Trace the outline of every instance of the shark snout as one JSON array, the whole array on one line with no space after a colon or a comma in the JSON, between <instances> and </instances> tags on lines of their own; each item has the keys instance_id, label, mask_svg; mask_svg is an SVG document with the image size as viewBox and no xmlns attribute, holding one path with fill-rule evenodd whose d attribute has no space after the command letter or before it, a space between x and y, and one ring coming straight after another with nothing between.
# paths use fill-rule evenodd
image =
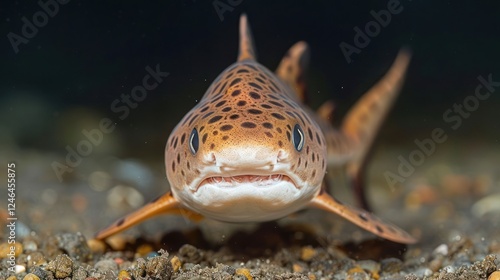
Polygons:
<instances>
[{"instance_id":1,"label":"shark snout","mask_svg":"<svg viewBox=\"0 0 500 280\"><path fill-rule=\"evenodd\" d=\"M288 153L281 149L274 149L266 147L233 147L229 149L217 152L211 152L206 156L205 161L219 168L228 170L245 168L272 169L279 162L285 162L288 158Z\"/></svg>"}]
</instances>

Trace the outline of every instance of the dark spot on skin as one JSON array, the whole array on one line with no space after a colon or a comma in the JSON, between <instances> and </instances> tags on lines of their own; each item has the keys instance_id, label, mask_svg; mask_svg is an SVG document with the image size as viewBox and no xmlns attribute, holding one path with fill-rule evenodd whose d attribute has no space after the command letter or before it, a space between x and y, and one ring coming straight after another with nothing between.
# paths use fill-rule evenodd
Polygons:
<instances>
[{"instance_id":1,"label":"dark spot on skin","mask_svg":"<svg viewBox=\"0 0 500 280\"><path fill-rule=\"evenodd\" d=\"M173 144L173 148L176 149L178 141L178 138L176 137Z\"/></svg>"},{"instance_id":2,"label":"dark spot on skin","mask_svg":"<svg viewBox=\"0 0 500 280\"><path fill-rule=\"evenodd\" d=\"M273 137L272 133L266 131L265 134L267 136L270 138L274 138Z\"/></svg>"},{"instance_id":3,"label":"dark spot on skin","mask_svg":"<svg viewBox=\"0 0 500 280\"><path fill-rule=\"evenodd\" d=\"M125 218L121 218L121 219L117 221L116 226L120 226L123 225L124 221L125 223Z\"/></svg>"},{"instance_id":4,"label":"dark spot on skin","mask_svg":"<svg viewBox=\"0 0 500 280\"><path fill-rule=\"evenodd\" d=\"M234 73L230 73L224 78L227 79L228 79L234 75Z\"/></svg>"},{"instance_id":5,"label":"dark spot on skin","mask_svg":"<svg viewBox=\"0 0 500 280\"><path fill-rule=\"evenodd\" d=\"M209 108L209 106L207 106L203 107L200 111L202 113L208 110Z\"/></svg>"},{"instance_id":6,"label":"dark spot on skin","mask_svg":"<svg viewBox=\"0 0 500 280\"><path fill-rule=\"evenodd\" d=\"M283 143L280 139L280 141L278 141L278 145L281 149L283 147Z\"/></svg>"},{"instance_id":7,"label":"dark spot on skin","mask_svg":"<svg viewBox=\"0 0 500 280\"><path fill-rule=\"evenodd\" d=\"M310 149L308 145L306 148L306 154L309 155Z\"/></svg>"},{"instance_id":8,"label":"dark spot on skin","mask_svg":"<svg viewBox=\"0 0 500 280\"><path fill-rule=\"evenodd\" d=\"M384 231L378 224L376 227L376 230L380 233L384 233Z\"/></svg>"},{"instance_id":9,"label":"dark spot on skin","mask_svg":"<svg viewBox=\"0 0 500 280\"><path fill-rule=\"evenodd\" d=\"M287 127L289 131L291 131L291 127L288 123L286 126Z\"/></svg>"},{"instance_id":10,"label":"dark spot on skin","mask_svg":"<svg viewBox=\"0 0 500 280\"><path fill-rule=\"evenodd\" d=\"M311 129L309 128L308 127L308 132L310 140L312 141L313 139L313 134Z\"/></svg>"},{"instance_id":11,"label":"dark spot on skin","mask_svg":"<svg viewBox=\"0 0 500 280\"><path fill-rule=\"evenodd\" d=\"M187 169L190 170L191 168L189 161L187 161Z\"/></svg>"},{"instance_id":12,"label":"dark spot on skin","mask_svg":"<svg viewBox=\"0 0 500 280\"><path fill-rule=\"evenodd\" d=\"M282 129L278 127L277 129L276 127L277 132L281 134L282 133Z\"/></svg>"},{"instance_id":13,"label":"dark spot on skin","mask_svg":"<svg viewBox=\"0 0 500 280\"><path fill-rule=\"evenodd\" d=\"M203 125L199 130L200 134L204 129L205 127Z\"/></svg>"},{"instance_id":14,"label":"dark spot on skin","mask_svg":"<svg viewBox=\"0 0 500 280\"><path fill-rule=\"evenodd\" d=\"M222 140L226 141L224 140L228 140L229 136L224 136L223 135Z\"/></svg>"},{"instance_id":15,"label":"dark spot on skin","mask_svg":"<svg viewBox=\"0 0 500 280\"><path fill-rule=\"evenodd\" d=\"M322 142L320 137L318 133L316 133L316 137L319 144L322 145Z\"/></svg>"},{"instance_id":16,"label":"dark spot on skin","mask_svg":"<svg viewBox=\"0 0 500 280\"><path fill-rule=\"evenodd\" d=\"M264 89L259 85L257 83L251 82L249 83L248 84L248 85L253 87L259 90L260 90Z\"/></svg>"},{"instance_id":17,"label":"dark spot on skin","mask_svg":"<svg viewBox=\"0 0 500 280\"><path fill-rule=\"evenodd\" d=\"M213 114L213 112L209 112L203 116L202 119L204 119Z\"/></svg>"},{"instance_id":18,"label":"dark spot on skin","mask_svg":"<svg viewBox=\"0 0 500 280\"><path fill-rule=\"evenodd\" d=\"M230 107L226 107L222 109L223 112L227 112L231 111L232 108Z\"/></svg>"},{"instance_id":19,"label":"dark spot on skin","mask_svg":"<svg viewBox=\"0 0 500 280\"><path fill-rule=\"evenodd\" d=\"M265 81L262 79L258 77L255 78L255 79L262 84L265 84Z\"/></svg>"},{"instance_id":20,"label":"dark spot on skin","mask_svg":"<svg viewBox=\"0 0 500 280\"><path fill-rule=\"evenodd\" d=\"M227 102L224 100L222 101L221 101L215 105L215 107L219 107L225 104Z\"/></svg>"},{"instance_id":21,"label":"dark spot on skin","mask_svg":"<svg viewBox=\"0 0 500 280\"><path fill-rule=\"evenodd\" d=\"M311 178L314 178L316 175L316 170L313 170L311 176Z\"/></svg>"},{"instance_id":22,"label":"dark spot on skin","mask_svg":"<svg viewBox=\"0 0 500 280\"><path fill-rule=\"evenodd\" d=\"M271 123L267 122L266 122L262 124L262 126L268 129L272 129L273 127L273 125Z\"/></svg>"},{"instance_id":23,"label":"dark spot on skin","mask_svg":"<svg viewBox=\"0 0 500 280\"><path fill-rule=\"evenodd\" d=\"M265 104L261 104L261 108L262 107L266 109L271 109L272 107L272 106Z\"/></svg>"},{"instance_id":24,"label":"dark spot on skin","mask_svg":"<svg viewBox=\"0 0 500 280\"><path fill-rule=\"evenodd\" d=\"M279 107L283 107L285 106L280 103L276 101L271 100L268 102Z\"/></svg>"},{"instance_id":25,"label":"dark spot on skin","mask_svg":"<svg viewBox=\"0 0 500 280\"><path fill-rule=\"evenodd\" d=\"M270 94L268 96L273 99L278 100L280 99L274 95Z\"/></svg>"},{"instance_id":26,"label":"dark spot on skin","mask_svg":"<svg viewBox=\"0 0 500 280\"><path fill-rule=\"evenodd\" d=\"M183 125L185 125L188 120L193 116L193 113L190 113L190 114L186 116L182 124Z\"/></svg>"},{"instance_id":27,"label":"dark spot on skin","mask_svg":"<svg viewBox=\"0 0 500 280\"><path fill-rule=\"evenodd\" d=\"M211 149L213 150L215 148L215 144L213 143L211 143L210 148Z\"/></svg>"},{"instance_id":28,"label":"dark spot on skin","mask_svg":"<svg viewBox=\"0 0 500 280\"><path fill-rule=\"evenodd\" d=\"M230 119L234 120L239 118L240 116L237 114L233 114L235 115L231 115L230 118Z\"/></svg>"},{"instance_id":29,"label":"dark spot on skin","mask_svg":"<svg viewBox=\"0 0 500 280\"><path fill-rule=\"evenodd\" d=\"M204 145L207 139L208 135L209 134L205 133L202 138L202 142Z\"/></svg>"},{"instance_id":30,"label":"dark spot on skin","mask_svg":"<svg viewBox=\"0 0 500 280\"><path fill-rule=\"evenodd\" d=\"M288 141L292 140L291 139L291 135L290 132L287 131L286 133Z\"/></svg>"},{"instance_id":31,"label":"dark spot on skin","mask_svg":"<svg viewBox=\"0 0 500 280\"><path fill-rule=\"evenodd\" d=\"M227 131L232 129L234 127L231 125L224 125L220 127L220 130L223 131Z\"/></svg>"},{"instance_id":32,"label":"dark spot on skin","mask_svg":"<svg viewBox=\"0 0 500 280\"><path fill-rule=\"evenodd\" d=\"M309 167L308 166L308 161L306 161L305 164L305 168Z\"/></svg>"},{"instance_id":33,"label":"dark spot on skin","mask_svg":"<svg viewBox=\"0 0 500 280\"><path fill-rule=\"evenodd\" d=\"M361 213L357 215L359 216L358 217L362 220L366 222L368 222L368 218L367 218L365 213Z\"/></svg>"},{"instance_id":34,"label":"dark spot on skin","mask_svg":"<svg viewBox=\"0 0 500 280\"><path fill-rule=\"evenodd\" d=\"M257 109L250 109L249 108L248 113L256 115L261 114L262 114L262 111Z\"/></svg>"},{"instance_id":35,"label":"dark spot on skin","mask_svg":"<svg viewBox=\"0 0 500 280\"><path fill-rule=\"evenodd\" d=\"M184 178L185 174L185 173L182 169L181 171L181 174Z\"/></svg>"},{"instance_id":36,"label":"dark spot on skin","mask_svg":"<svg viewBox=\"0 0 500 280\"><path fill-rule=\"evenodd\" d=\"M297 165L300 167L301 163L301 158L299 157Z\"/></svg>"},{"instance_id":37,"label":"dark spot on skin","mask_svg":"<svg viewBox=\"0 0 500 280\"><path fill-rule=\"evenodd\" d=\"M323 158L322 163L322 169L326 168L325 167L325 161Z\"/></svg>"},{"instance_id":38,"label":"dark spot on skin","mask_svg":"<svg viewBox=\"0 0 500 280\"><path fill-rule=\"evenodd\" d=\"M250 92L249 93L250 97L254 99L259 99L262 97L257 93L252 91Z\"/></svg>"},{"instance_id":39,"label":"dark spot on skin","mask_svg":"<svg viewBox=\"0 0 500 280\"><path fill-rule=\"evenodd\" d=\"M241 92L240 90L234 90L231 94L231 96L236 97L234 96L238 96Z\"/></svg>"},{"instance_id":40,"label":"dark spot on skin","mask_svg":"<svg viewBox=\"0 0 500 280\"><path fill-rule=\"evenodd\" d=\"M180 164L180 154L177 154L177 164Z\"/></svg>"},{"instance_id":41,"label":"dark spot on skin","mask_svg":"<svg viewBox=\"0 0 500 280\"><path fill-rule=\"evenodd\" d=\"M221 116L215 116L211 118L208 122L209 124L214 123L218 121L223 117Z\"/></svg>"},{"instance_id":42,"label":"dark spot on skin","mask_svg":"<svg viewBox=\"0 0 500 280\"><path fill-rule=\"evenodd\" d=\"M218 131L216 130L214 130L213 133L214 136L217 136L218 135Z\"/></svg>"},{"instance_id":43,"label":"dark spot on skin","mask_svg":"<svg viewBox=\"0 0 500 280\"><path fill-rule=\"evenodd\" d=\"M255 128L257 125L255 123L251 122L243 122L241 125L241 127L248 128Z\"/></svg>"},{"instance_id":44,"label":"dark spot on skin","mask_svg":"<svg viewBox=\"0 0 500 280\"><path fill-rule=\"evenodd\" d=\"M249 71L250 70L244 69L240 69L235 73L248 73Z\"/></svg>"},{"instance_id":45,"label":"dark spot on skin","mask_svg":"<svg viewBox=\"0 0 500 280\"><path fill-rule=\"evenodd\" d=\"M278 113L272 113L271 115L276 118L282 120L286 119L285 118L284 116Z\"/></svg>"},{"instance_id":46,"label":"dark spot on skin","mask_svg":"<svg viewBox=\"0 0 500 280\"><path fill-rule=\"evenodd\" d=\"M312 162L314 163L315 161L315 155L313 152L311 155Z\"/></svg>"},{"instance_id":47,"label":"dark spot on skin","mask_svg":"<svg viewBox=\"0 0 500 280\"><path fill-rule=\"evenodd\" d=\"M172 171L175 172L175 163L176 162L172 161Z\"/></svg>"},{"instance_id":48,"label":"dark spot on skin","mask_svg":"<svg viewBox=\"0 0 500 280\"><path fill-rule=\"evenodd\" d=\"M238 83L241 82L242 79L241 78L237 78L235 79L231 82L229 86L231 86L229 87L233 86Z\"/></svg>"},{"instance_id":49,"label":"dark spot on skin","mask_svg":"<svg viewBox=\"0 0 500 280\"><path fill-rule=\"evenodd\" d=\"M186 136L185 132L181 137L181 145L183 145L186 137Z\"/></svg>"},{"instance_id":50,"label":"dark spot on skin","mask_svg":"<svg viewBox=\"0 0 500 280\"><path fill-rule=\"evenodd\" d=\"M237 102L237 105L240 106L244 106L248 103L246 101L242 100L241 100Z\"/></svg>"},{"instance_id":51,"label":"dark spot on skin","mask_svg":"<svg viewBox=\"0 0 500 280\"><path fill-rule=\"evenodd\" d=\"M246 64L247 67L252 69L256 71L259 71L255 66L250 64Z\"/></svg>"}]
</instances>

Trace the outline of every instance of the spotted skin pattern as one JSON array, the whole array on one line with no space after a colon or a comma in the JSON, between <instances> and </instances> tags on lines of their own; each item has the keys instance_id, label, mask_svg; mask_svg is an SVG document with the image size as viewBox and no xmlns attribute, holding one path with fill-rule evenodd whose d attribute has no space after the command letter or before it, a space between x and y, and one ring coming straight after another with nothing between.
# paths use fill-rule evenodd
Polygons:
<instances>
[{"instance_id":1,"label":"spotted skin pattern","mask_svg":"<svg viewBox=\"0 0 500 280\"><path fill-rule=\"evenodd\" d=\"M327 165L334 163L340 165L363 159L356 151L364 149L364 138L357 134L334 130L328 122L326 113L317 115L301 102L305 99L304 69L307 63L307 45L303 42L296 43L284 57L275 74L257 62L250 32L245 15L240 18L240 48L237 61L221 73L210 86L198 104L186 114L172 132L166 144L165 159L167 177L171 186L171 191L116 222L96 235L97 239L103 239L154 216L167 213L171 214L178 213L195 220L203 216L227 222L255 222L279 219L305 207L311 206L334 213L379 236L397 242L410 244L416 242L412 236L395 226L382 221L369 212L349 206L330 196L326 191L324 180ZM351 131L375 133L380 121L356 123L366 106L357 106L363 108L352 112L346 126ZM364 99L379 100L384 104L391 103L406 68L404 64L392 72L401 73L389 87L388 93L375 93L381 96Z\"/></svg>"}]
</instances>

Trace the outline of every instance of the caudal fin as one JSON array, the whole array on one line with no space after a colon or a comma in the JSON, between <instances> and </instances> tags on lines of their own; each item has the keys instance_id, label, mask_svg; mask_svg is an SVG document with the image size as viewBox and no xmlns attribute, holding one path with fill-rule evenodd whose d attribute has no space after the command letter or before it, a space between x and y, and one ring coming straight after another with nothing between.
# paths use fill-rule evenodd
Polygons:
<instances>
[{"instance_id":1,"label":"caudal fin","mask_svg":"<svg viewBox=\"0 0 500 280\"><path fill-rule=\"evenodd\" d=\"M366 161L373 143L382 123L398 95L403 83L405 74L410 61L411 55L408 50L403 49L399 53L394 63L384 77L366 93L362 97L347 114L343 121L341 129L343 134L350 138L353 142L357 143L353 158L347 165L347 173L359 204L361 208L370 209L364 193L363 178Z\"/></svg>"}]
</instances>

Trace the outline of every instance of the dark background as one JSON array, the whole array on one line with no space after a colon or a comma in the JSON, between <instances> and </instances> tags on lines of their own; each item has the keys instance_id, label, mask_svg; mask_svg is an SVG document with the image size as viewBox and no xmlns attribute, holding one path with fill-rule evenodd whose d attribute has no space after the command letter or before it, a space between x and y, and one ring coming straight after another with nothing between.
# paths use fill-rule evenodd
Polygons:
<instances>
[{"instance_id":1,"label":"dark background","mask_svg":"<svg viewBox=\"0 0 500 280\"><path fill-rule=\"evenodd\" d=\"M236 59L239 15L245 12L248 16L255 39L259 61L274 71L282 56L293 43L303 39L309 43L312 56L309 82L312 106L316 107L329 98L337 101L339 119L357 99L386 72L401 47L408 46L414 54L402 93L381 134L384 145L412 145L414 139L428 137L436 126L444 128L450 136L448 144L459 144L465 149L475 145L497 145L500 138L498 114L500 89L480 104L478 109L454 132L443 120L443 113L473 93L478 84L477 77L492 74L494 80L500 80L500 70L498 4L494 1L400 1L404 11L392 17L391 21L359 54L354 54L352 63L348 64L339 47L340 42L353 43L355 26L362 28L373 18L369 11L387 9L387 1L366 1L362 4L345 1L245 1L223 14L224 20L220 20L212 1L73 1L59 7L59 12L15 53L7 37L9 31L21 35L22 16L32 21L33 14L42 8L34 1L3 2L0 12L2 22L0 32L0 141L2 149L12 152L49 150L64 156L66 145L74 146L83 139L81 130L97 128L100 118L107 117L117 121L116 131L106 135L103 144L96 148L100 153L120 157L134 157L162 162L164 145L172 128L202 95L213 79ZM160 69L171 74L123 121L110 108L112 102L141 83L147 65L153 67L160 63Z\"/></svg>"}]
</instances>

